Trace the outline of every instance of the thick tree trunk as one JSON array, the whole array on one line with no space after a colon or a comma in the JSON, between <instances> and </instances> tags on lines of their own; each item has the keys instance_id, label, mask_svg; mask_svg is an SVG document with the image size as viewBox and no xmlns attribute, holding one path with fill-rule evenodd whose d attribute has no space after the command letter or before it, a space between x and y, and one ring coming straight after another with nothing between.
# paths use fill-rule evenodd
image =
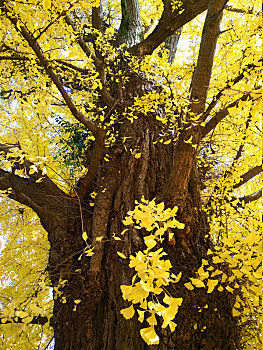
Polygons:
<instances>
[{"instance_id":1,"label":"thick tree trunk","mask_svg":"<svg viewBox=\"0 0 263 350\"><path fill-rule=\"evenodd\" d=\"M236 323L232 316L231 296L224 292L214 292L208 295L205 288L196 288L191 292L183 286L200 266L210 245L208 236L209 228L204 214L201 209L198 172L195 164L192 170L187 191L183 193L172 193L166 206L178 205L178 220L185 223L185 229L175 232L175 242L169 244L167 238L164 243L164 248L173 266L173 273L183 272L181 281L168 289L172 296L184 298L175 320L177 327L172 334L166 329L156 328L161 340L159 346L147 346L141 338L139 331L143 326L135 316L130 320L126 320L119 311L128 305L122 298L120 286L130 284L133 272L128 265L128 260L121 259L117 254L117 250L127 256L145 248L143 241L143 232L131 226L121 241L114 241L113 233L119 234L125 227L122 222L128 211L133 209L135 199L140 200L142 195L150 199L157 197L162 201L161 194L176 156L177 150L172 141L168 146L158 142L160 127L154 115L140 116L133 122L122 122L119 132L119 138L112 149L108 150L110 162L102 161L92 188L97 194L94 207L89 206L87 198L83 200L80 207L76 197L66 199L67 205L55 219L41 220L49 233L51 248L50 252L49 271L53 287L58 291L55 296L54 316L52 322L55 333L55 350L138 350L142 349L211 350L235 350L238 340ZM93 243L95 253L92 257L80 256L85 245L82 235L82 225L88 233L88 244ZM137 160L129 149L140 151L141 157ZM95 240L97 236L105 238L101 242ZM123 144L123 137L126 137L125 148ZM134 86L139 91L138 81Z\"/></svg>"}]
</instances>

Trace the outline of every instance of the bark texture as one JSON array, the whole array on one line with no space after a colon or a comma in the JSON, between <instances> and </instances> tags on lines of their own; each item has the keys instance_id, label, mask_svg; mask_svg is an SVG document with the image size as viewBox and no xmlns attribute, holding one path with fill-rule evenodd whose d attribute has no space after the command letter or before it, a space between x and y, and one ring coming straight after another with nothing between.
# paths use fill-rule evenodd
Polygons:
<instances>
[{"instance_id":1,"label":"bark texture","mask_svg":"<svg viewBox=\"0 0 263 350\"><path fill-rule=\"evenodd\" d=\"M156 197L161 199L163 189L178 156L176 146L155 143L159 136L160 127L153 113L146 116L138 116L134 123L124 122L119 129L119 140L109 152L110 162L102 161L91 188L98 193L93 209L87 205L86 199L82 199L81 208L84 225L89 237L89 242L93 242L95 254L91 258L84 255L79 259L84 243L81 230L80 207L76 198L67 198L67 207L53 220L49 217L45 226L49 233L51 246L49 268L52 284L57 287L59 280L67 280L64 287L59 289L64 293L55 300L54 317L52 321L55 332L56 350L88 350L111 349L121 350L156 349L193 350L204 349L233 350L237 348L238 337L236 321L232 316L232 298L225 292L208 294L204 288L190 291L183 286L200 266L202 259L207 258L207 249L212 247L208 237L209 228L204 214L201 209L200 192L199 187L200 181L195 160L188 181L187 190L183 192L173 192L165 206L179 206L178 220L185 223L185 229L175 231L175 241L172 245L165 239L164 248L173 266L173 272L177 274L181 271L183 275L181 282L168 288L173 297L183 297L183 303L175 320L177 326L174 333L166 329L156 328L162 342L157 346L147 346L141 337L139 331L143 326L136 317L126 321L120 313L121 309L129 305L121 297L120 284L130 284L134 272L128 267L128 262L117 255L117 250L128 255L145 248L143 241L144 232L133 227L129 227L129 232L120 242L113 239L114 233L119 233L126 228L122 222L128 211L134 209L134 201L140 199L142 195L150 199ZM150 83L134 76L133 85L129 85L127 93L139 92L138 84L144 84L140 91L151 88ZM128 149L137 147L142 157L137 160ZM124 136L127 140L127 152L120 144ZM183 168L179 181L184 181L185 172ZM98 242L95 237L103 237L106 242ZM67 303L61 303L61 296L66 297ZM74 300L82 300L79 304L75 305Z\"/></svg>"}]
</instances>

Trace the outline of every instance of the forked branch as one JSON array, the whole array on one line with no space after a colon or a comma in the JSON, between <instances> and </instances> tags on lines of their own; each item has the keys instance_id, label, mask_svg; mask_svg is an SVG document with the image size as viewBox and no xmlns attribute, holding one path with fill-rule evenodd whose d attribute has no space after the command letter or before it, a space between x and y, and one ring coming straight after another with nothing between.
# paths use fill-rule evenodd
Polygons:
<instances>
[{"instance_id":1,"label":"forked branch","mask_svg":"<svg viewBox=\"0 0 263 350\"><path fill-rule=\"evenodd\" d=\"M135 45L129 50L134 54L139 56L150 55L160 44L164 42L179 29L184 25L189 22L208 8L209 0L184 0L181 5L176 8L172 6L175 2L171 0L163 0L164 8L162 15L156 27L152 33L148 37L138 44Z\"/></svg>"},{"instance_id":2,"label":"forked branch","mask_svg":"<svg viewBox=\"0 0 263 350\"><path fill-rule=\"evenodd\" d=\"M112 97L106 87L106 78L104 66L103 62L97 57L94 55L86 43L83 37L80 33L79 34L75 25L68 15L66 17L65 15L65 20L68 25L71 26L74 31L77 35L77 39L76 40L78 44L86 55L87 57L92 59L95 66L99 75L100 80L102 85L102 90L101 88L100 93L105 103L108 107L113 107L116 103L115 99Z\"/></svg>"}]
</instances>

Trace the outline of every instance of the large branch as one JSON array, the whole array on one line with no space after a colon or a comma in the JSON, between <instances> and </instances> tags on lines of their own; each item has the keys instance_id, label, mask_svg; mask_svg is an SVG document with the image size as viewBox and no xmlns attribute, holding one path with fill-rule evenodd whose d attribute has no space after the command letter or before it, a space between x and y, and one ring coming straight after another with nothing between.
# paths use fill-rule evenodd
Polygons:
<instances>
[{"instance_id":1,"label":"large branch","mask_svg":"<svg viewBox=\"0 0 263 350\"><path fill-rule=\"evenodd\" d=\"M121 0L122 17L120 26L119 31L120 40L122 43L126 43L128 47L136 44L143 39L143 35L142 26L139 9L139 5L138 0Z\"/></svg>"},{"instance_id":2,"label":"large branch","mask_svg":"<svg viewBox=\"0 0 263 350\"><path fill-rule=\"evenodd\" d=\"M223 11L226 1L224 0L210 0L203 30L198 58L197 66L193 76L192 83L191 102L189 108L189 119L193 115L201 115L204 111L207 94L211 77L215 49L219 33L219 27L221 20ZM195 154L195 150L191 144L184 142L191 136L194 144L198 144L200 140L200 125L196 128L189 128L188 125L180 134L175 154L174 165L169 175L168 180L162 192L161 197L168 201L170 200L173 194L186 192L191 172Z\"/></svg>"},{"instance_id":3,"label":"large branch","mask_svg":"<svg viewBox=\"0 0 263 350\"><path fill-rule=\"evenodd\" d=\"M55 186L51 180L44 178L41 183L37 183L32 181L28 178L23 178L7 171L0 169L0 190L4 192L8 198L12 199L31 208L41 217L44 213L51 212L52 209L57 209L61 203L62 199L65 198L65 194L59 189L54 187Z\"/></svg>"},{"instance_id":4,"label":"large branch","mask_svg":"<svg viewBox=\"0 0 263 350\"><path fill-rule=\"evenodd\" d=\"M77 109L70 97L64 88L62 83L60 82L59 78L54 72L50 64L44 55L39 45L31 33L27 29L26 27L19 22L19 26L17 25L19 20L16 15L11 13L9 9L5 5L5 0L0 0L0 6L6 17L14 26L19 34L20 33L34 52L46 73L55 85L61 94L66 104L75 118L85 126L96 136L100 130L92 121L87 118L79 111Z\"/></svg>"},{"instance_id":5,"label":"large branch","mask_svg":"<svg viewBox=\"0 0 263 350\"><path fill-rule=\"evenodd\" d=\"M254 177L262 172L262 167L263 166L259 165L249 170L241 176L241 180L233 186L233 189L235 189L241 186L246 183Z\"/></svg>"},{"instance_id":6,"label":"large branch","mask_svg":"<svg viewBox=\"0 0 263 350\"><path fill-rule=\"evenodd\" d=\"M198 114L202 113L204 110L212 72L214 57L216 46L219 34L219 28L222 17L223 10L228 0L211 0L209 3L206 19L203 30L197 64L192 78L191 87L191 93L190 100L192 101L191 106L191 112Z\"/></svg>"},{"instance_id":7,"label":"large branch","mask_svg":"<svg viewBox=\"0 0 263 350\"><path fill-rule=\"evenodd\" d=\"M168 63L170 63L170 65L173 61L177 50L178 45L181 35L182 31L180 27L172 36L170 36L165 42L165 48L168 49Z\"/></svg>"},{"instance_id":8,"label":"large branch","mask_svg":"<svg viewBox=\"0 0 263 350\"><path fill-rule=\"evenodd\" d=\"M43 213L53 209L57 209L66 198L66 194L56 186L48 176L43 174L41 170L36 167L33 163L25 158L25 153L21 151L20 144L0 144L0 153L4 154L5 158L12 164L12 172L0 169L0 190L4 192L8 197L21 203L33 209L40 217ZM29 178L21 177L15 174L15 170L23 170L25 174ZM13 154L13 148L19 148L22 155ZM36 171L30 174L30 172L33 166Z\"/></svg>"},{"instance_id":9,"label":"large branch","mask_svg":"<svg viewBox=\"0 0 263 350\"><path fill-rule=\"evenodd\" d=\"M164 5L164 9L161 17L155 29L146 39L132 47L131 50L132 53L140 56L147 55L151 54L160 44L164 42L179 29L184 25L189 22L208 8L209 0L183 0L183 6L181 6L177 9L173 10L172 3L176 3L171 0L163 0Z\"/></svg>"}]
</instances>

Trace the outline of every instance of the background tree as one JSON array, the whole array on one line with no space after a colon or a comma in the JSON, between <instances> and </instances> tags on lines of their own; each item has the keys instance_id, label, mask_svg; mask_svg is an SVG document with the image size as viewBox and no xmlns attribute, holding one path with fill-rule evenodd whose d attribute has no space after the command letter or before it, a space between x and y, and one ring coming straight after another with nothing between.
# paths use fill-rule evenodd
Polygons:
<instances>
[{"instance_id":1,"label":"background tree","mask_svg":"<svg viewBox=\"0 0 263 350\"><path fill-rule=\"evenodd\" d=\"M0 34L1 160L0 179L3 244L1 260L2 287L0 296L3 330L2 349L48 348L51 344L53 328L55 349L216 349L261 348L258 327L260 323L260 237L259 200L262 194L260 187L260 126L258 122L261 103L260 9L257 2L215 0L151 1L124 0L119 3L115 1L53 1L49 0L24 2L0 0L1 21Z\"/></svg>"}]
</instances>

